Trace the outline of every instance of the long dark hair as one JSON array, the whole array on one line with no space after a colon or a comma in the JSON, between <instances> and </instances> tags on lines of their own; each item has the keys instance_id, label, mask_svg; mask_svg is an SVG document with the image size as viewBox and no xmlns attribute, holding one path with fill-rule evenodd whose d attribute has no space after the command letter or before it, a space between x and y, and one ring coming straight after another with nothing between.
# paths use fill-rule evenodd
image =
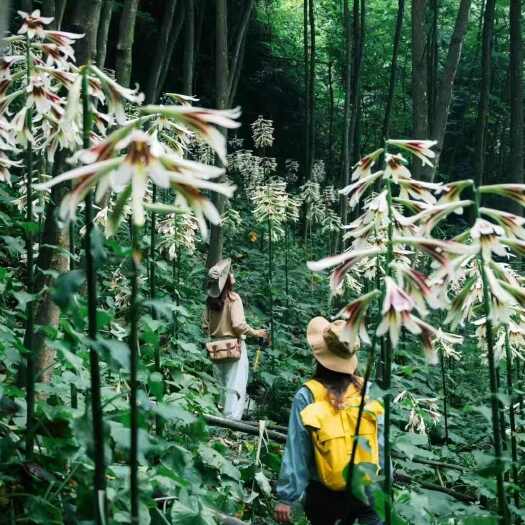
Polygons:
<instances>
[{"instance_id":1,"label":"long dark hair","mask_svg":"<svg viewBox=\"0 0 525 525\"><path fill-rule=\"evenodd\" d=\"M208 296L207 303L208 309L215 311L222 311L226 300L230 295L233 289L232 278L231 280L231 274L228 276L223 289L221 293L218 297L214 297Z\"/></svg>"},{"instance_id":2,"label":"long dark hair","mask_svg":"<svg viewBox=\"0 0 525 525\"><path fill-rule=\"evenodd\" d=\"M324 366L318 362L314 376L315 379L322 383L329 392L333 404L337 407L341 406L344 400L344 396L349 386L352 384L360 391L362 387L362 382L357 375L338 372L329 369Z\"/></svg>"}]
</instances>

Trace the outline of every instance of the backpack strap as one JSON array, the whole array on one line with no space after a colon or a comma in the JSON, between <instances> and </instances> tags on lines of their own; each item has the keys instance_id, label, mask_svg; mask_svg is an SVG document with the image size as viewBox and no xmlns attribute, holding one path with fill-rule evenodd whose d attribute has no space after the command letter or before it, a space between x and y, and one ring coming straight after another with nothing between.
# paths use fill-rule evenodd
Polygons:
<instances>
[{"instance_id":1,"label":"backpack strap","mask_svg":"<svg viewBox=\"0 0 525 525\"><path fill-rule=\"evenodd\" d=\"M304 386L308 388L312 394L315 402L324 401L327 397L327 389L322 383L314 379L312 379L304 383Z\"/></svg>"}]
</instances>

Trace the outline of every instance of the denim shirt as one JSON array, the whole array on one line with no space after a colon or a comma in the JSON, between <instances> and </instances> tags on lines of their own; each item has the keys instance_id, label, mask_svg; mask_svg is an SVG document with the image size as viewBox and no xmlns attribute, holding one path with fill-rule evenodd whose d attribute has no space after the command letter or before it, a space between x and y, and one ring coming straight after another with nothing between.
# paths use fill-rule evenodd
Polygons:
<instances>
[{"instance_id":1,"label":"denim shirt","mask_svg":"<svg viewBox=\"0 0 525 525\"><path fill-rule=\"evenodd\" d=\"M314 402L313 395L307 387L303 386L296 393L293 400L289 421L287 440L276 490L279 501L291 505L302 499L306 488L310 481L318 480L312 441L309 431L303 425L300 414L305 407ZM382 415L378 419L378 443L381 469L384 467L384 423Z\"/></svg>"}]
</instances>

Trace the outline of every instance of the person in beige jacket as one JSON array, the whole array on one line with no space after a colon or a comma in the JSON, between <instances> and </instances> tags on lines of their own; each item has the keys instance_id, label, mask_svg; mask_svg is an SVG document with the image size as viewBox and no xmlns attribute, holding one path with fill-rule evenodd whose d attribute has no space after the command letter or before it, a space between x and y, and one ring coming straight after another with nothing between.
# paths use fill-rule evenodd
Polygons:
<instances>
[{"instance_id":1,"label":"person in beige jacket","mask_svg":"<svg viewBox=\"0 0 525 525\"><path fill-rule=\"evenodd\" d=\"M241 356L239 360L231 362L218 362L214 363L217 375L224 389L223 404L223 412L226 417L238 420L242 419L246 398L246 393L249 371L249 365L245 337L267 338L267 332L263 329L253 329L246 321L242 299L233 289L235 283L235 279L231 270L231 259L226 259L220 261L208 271L208 291L207 306L204 319L205 328L211 340L216 339L239 338L241 343Z\"/></svg>"}]
</instances>

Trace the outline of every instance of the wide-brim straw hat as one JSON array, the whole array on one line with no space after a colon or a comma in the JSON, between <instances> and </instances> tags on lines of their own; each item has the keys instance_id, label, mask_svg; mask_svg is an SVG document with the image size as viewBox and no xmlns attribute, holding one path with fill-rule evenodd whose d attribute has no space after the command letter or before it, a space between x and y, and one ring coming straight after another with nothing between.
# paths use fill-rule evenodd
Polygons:
<instances>
[{"instance_id":1,"label":"wide-brim straw hat","mask_svg":"<svg viewBox=\"0 0 525 525\"><path fill-rule=\"evenodd\" d=\"M215 298L219 297L223 290L230 272L231 266L231 258L221 260L214 265L208 272L208 281L207 292L209 296Z\"/></svg>"},{"instance_id":2,"label":"wide-brim straw hat","mask_svg":"<svg viewBox=\"0 0 525 525\"><path fill-rule=\"evenodd\" d=\"M356 348L352 349L348 343L341 340L341 333L346 323L342 320L331 322L320 316L312 319L309 323L307 329L307 340L313 352L314 358L322 365L326 368L333 371L348 374L354 374L357 368L358 362L356 352Z\"/></svg>"}]
</instances>

